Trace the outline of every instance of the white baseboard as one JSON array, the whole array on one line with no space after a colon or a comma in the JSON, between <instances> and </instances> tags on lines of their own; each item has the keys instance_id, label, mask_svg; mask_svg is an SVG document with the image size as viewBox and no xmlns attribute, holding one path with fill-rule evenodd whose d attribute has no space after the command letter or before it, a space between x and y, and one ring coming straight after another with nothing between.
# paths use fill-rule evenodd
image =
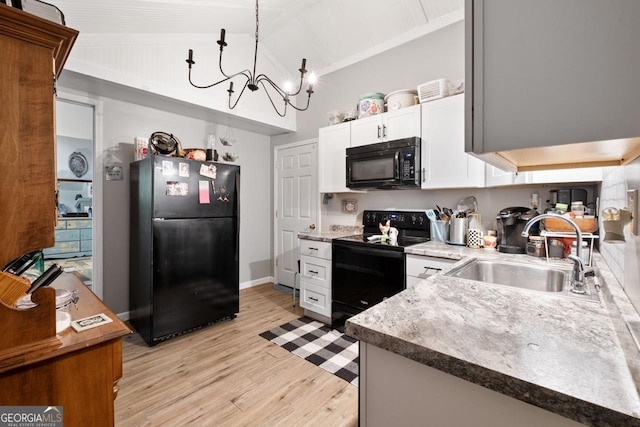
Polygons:
<instances>
[{"instance_id":1,"label":"white baseboard","mask_svg":"<svg viewBox=\"0 0 640 427\"><path fill-rule=\"evenodd\" d=\"M259 279L255 279L250 281L242 282L239 287L241 290L264 284L267 283L274 283L276 279L272 276L267 276L269 277L264 277Z\"/></svg>"}]
</instances>

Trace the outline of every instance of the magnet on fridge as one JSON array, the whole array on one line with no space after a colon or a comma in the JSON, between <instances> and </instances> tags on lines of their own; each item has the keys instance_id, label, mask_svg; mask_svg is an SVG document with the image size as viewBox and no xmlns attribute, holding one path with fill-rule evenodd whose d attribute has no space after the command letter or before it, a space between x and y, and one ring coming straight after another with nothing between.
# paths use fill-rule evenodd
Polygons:
<instances>
[{"instance_id":1,"label":"magnet on fridge","mask_svg":"<svg viewBox=\"0 0 640 427\"><path fill-rule=\"evenodd\" d=\"M217 168L215 165L211 164L202 164L200 168L200 174L207 177L212 179L216 179L217 172Z\"/></svg>"},{"instance_id":2,"label":"magnet on fridge","mask_svg":"<svg viewBox=\"0 0 640 427\"><path fill-rule=\"evenodd\" d=\"M210 203L209 190L209 186L208 181L199 181L199 203L202 204L208 204Z\"/></svg>"},{"instance_id":3,"label":"magnet on fridge","mask_svg":"<svg viewBox=\"0 0 640 427\"><path fill-rule=\"evenodd\" d=\"M179 176L182 177L189 177L189 163L184 162L180 162L179 165Z\"/></svg>"}]
</instances>

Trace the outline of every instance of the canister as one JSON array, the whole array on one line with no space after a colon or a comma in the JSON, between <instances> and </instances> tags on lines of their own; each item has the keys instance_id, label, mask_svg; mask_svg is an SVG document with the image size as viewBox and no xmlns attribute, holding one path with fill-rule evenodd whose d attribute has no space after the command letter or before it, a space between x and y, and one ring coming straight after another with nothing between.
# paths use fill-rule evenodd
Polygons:
<instances>
[{"instance_id":1,"label":"canister","mask_svg":"<svg viewBox=\"0 0 640 427\"><path fill-rule=\"evenodd\" d=\"M526 253L529 255L537 257L545 257L546 255L544 238L540 236L530 236L527 244Z\"/></svg>"},{"instance_id":2,"label":"canister","mask_svg":"<svg viewBox=\"0 0 640 427\"><path fill-rule=\"evenodd\" d=\"M549 257L554 258L563 258L564 256L564 243L562 240L549 238L551 239L548 239L548 249Z\"/></svg>"},{"instance_id":3,"label":"canister","mask_svg":"<svg viewBox=\"0 0 640 427\"><path fill-rule=\"evenodd\" d=\"M76 307L78 300L77 294L75 290L71 291L64 289L56 289L56 333L60 333L70 326L71 322L71 306Z\"/></svg>"},{"instance_id":4,"label":"canister","mask_svg":"<svg viewBox=\"0 0 640 427\"><path fill-rule=\"evenodd\" d=\"M382 113L384 112L384 93L367 93L361 95L358 104L358 118L363 118Z\"/></svg>"}]
</instances>

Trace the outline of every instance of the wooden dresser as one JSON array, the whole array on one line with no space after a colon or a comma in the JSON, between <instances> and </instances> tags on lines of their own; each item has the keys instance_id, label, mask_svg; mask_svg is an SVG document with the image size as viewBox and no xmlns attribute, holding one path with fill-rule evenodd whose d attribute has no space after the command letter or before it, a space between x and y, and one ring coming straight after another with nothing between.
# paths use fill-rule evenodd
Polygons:
<instances>
[{"instance_id":1,"label":"wooden dresser","mask_svg":"<svg viewBox=\"0 0 640 427\"><path fill-rule=\"evenodd\" d=\"M70 327L56 335L55 330L55 290L51 288L38 289L31 297L41 305L27 310L17 310L0 303L0 394L0 401L3 406L15 405L34 406L63 406L64 426L114 426L114 403L118 390L117 382L122 376L122 337L132 331L110 310L72 273L63 273L51 286L76 291L79 298L77 308L71 307L72 320L103 313L114 321L95 328L77 332Z\"/></svg>"}]
</instances>

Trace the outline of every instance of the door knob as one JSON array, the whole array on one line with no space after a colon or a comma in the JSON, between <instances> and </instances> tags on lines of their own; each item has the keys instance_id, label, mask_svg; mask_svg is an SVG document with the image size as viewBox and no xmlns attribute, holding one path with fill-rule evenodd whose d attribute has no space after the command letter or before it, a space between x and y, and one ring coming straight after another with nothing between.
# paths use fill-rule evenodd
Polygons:
<instances>
[{"instance_id":1,"label":"door knob","mask_svg":"<svg viewBox=\"0 0 640 427\"><path fill-rule=\"evenodd\" d=\"M312 224L308 227L312 230L315 230L316 227L315 224Z\"/></svg>"}]
</instances>

